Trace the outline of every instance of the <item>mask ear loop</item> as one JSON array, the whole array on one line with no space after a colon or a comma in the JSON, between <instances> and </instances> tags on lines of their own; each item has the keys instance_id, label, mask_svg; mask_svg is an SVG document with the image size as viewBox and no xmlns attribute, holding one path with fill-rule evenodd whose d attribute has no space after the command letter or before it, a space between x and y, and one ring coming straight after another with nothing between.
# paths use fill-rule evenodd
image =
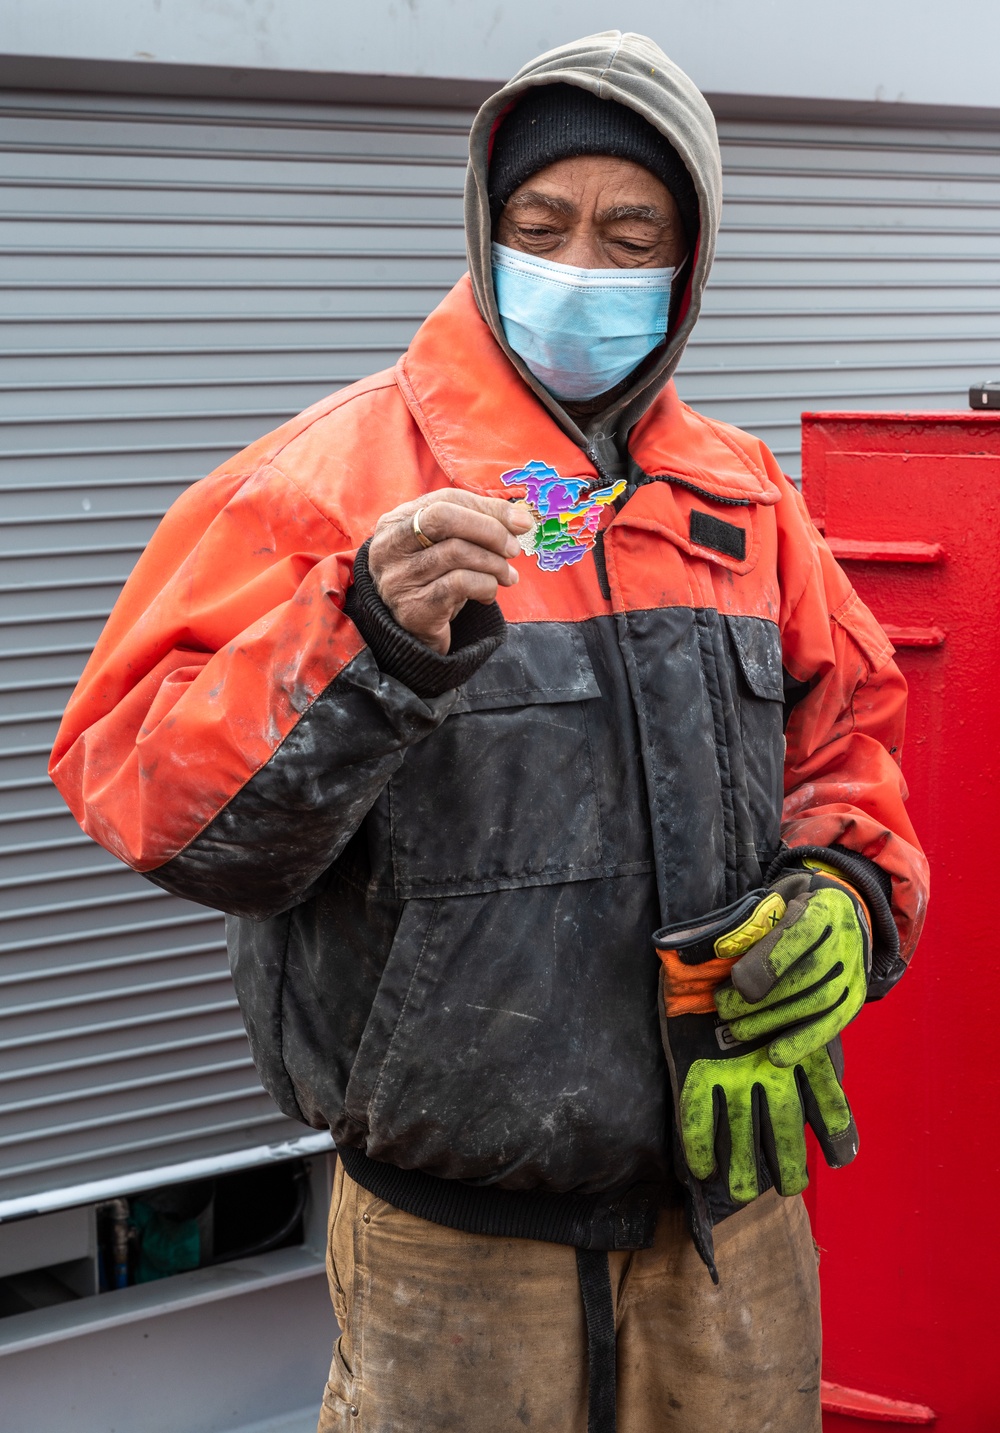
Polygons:
<instances>
[{"instance_id":1,"label":"mask ear loop","mask_svg":"<svg viewBox=\"0 0 1000 1433\"><path fill-rule=\"evenodd\" d=\"M667 325L662 340L633 371L632 378L636 378L645 365L654 366L651 362L655 355L660 355L678 326L686 309L683 302L687 294L687 277L684 270L689 269L690 252L676 267L671 281Z\"/></svg>"},{"instance_id":2,"label":"mask ear loop","mask_svg":"<svg viewBox=\"0 0 1000 1433\"><path fill-rule=\"evenodd\" d=\"M693 273L693 263L694 255L690 249L680 264L676 266L671 285L670 301L668 309L668 320L665 341L676 330L687 311L690 279Z\"/></svg>"},{"instance_id":3,"label":"mask ear loop","mask_svg":"<svg viewBox=\"0 0 1000 1433\"><path fill-rule=\"evenodd\" d=\"M689 307L694 268L696 264L700 245L700 232L692 248L686 256L682 264L678 266L671 288L671 300L668 315L667 337L679 327L685 316ZM674 286L677 286L678 298L675 311ZM680 288L683 277L683 289Z\"/></svg>"}]
</instances>

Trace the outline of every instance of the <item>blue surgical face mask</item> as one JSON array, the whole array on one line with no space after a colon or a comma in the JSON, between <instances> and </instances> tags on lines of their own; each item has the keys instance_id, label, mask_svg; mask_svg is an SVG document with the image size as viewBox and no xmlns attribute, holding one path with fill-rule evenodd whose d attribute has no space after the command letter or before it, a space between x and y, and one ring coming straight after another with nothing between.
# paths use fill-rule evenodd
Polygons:
<instances>
[{"instance_id":1,"label":"blue surgical face mask","mask_svg":"<svg viewBox=\"0 0 1000 1433\"><path fill-rule=\"evenodd\" d=\"M531 373L557 398L579 401L595 397L621 382L666 336L674 268L620 269L585 269L531 256L495 243L492 247L493 284L504 333L512 350L520 356Z\"/></svg>"}]
</instances>

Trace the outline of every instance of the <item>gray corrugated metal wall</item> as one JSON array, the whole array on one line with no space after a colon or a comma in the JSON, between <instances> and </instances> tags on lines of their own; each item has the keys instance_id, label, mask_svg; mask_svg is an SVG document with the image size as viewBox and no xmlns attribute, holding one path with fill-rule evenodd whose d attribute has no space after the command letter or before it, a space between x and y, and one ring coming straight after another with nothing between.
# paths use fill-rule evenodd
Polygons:
<instances>
[{"instance_id":1,"label":"gray corrugated metal wall","mask_svg":"<svg viewBox=\"0 0 1000 1433\"><path fill-rule=\"evenodd\" d=\"M808 408L931 409L966 407L968 384L1000 366L1000 133L726 122L721 127L726 178L723 232L702 321L684 363L679 389L693 406L760 434L791 473L799 473L799 414Z\"/></svg>"},{"instance_id":2,"label":"gray corrugated metal wall","mask_svg":"<svg viewBox=\"0 0 1000 1433\"><path fill-rule=\"evenodd\" d=\"M82 837L43 774L59 713L119 587L167 503L192 479L320 395L393 361L422 317L463 269L461 193L467 113L9 94L0 101L0 291L7 320L0 355L0 481L4 489L0 562L0 782L0 1198L274 1141L302 1130L279 1116L255 1080L227 976L221 919L151 888ZM708 412L759 432L795 472L799 409L812 406L955 407L970 379L1000 363L996 208L1000 199L1000 138L994 135L725 123L726 225L705 315L679 381L684 396Z\"/></svg>"},{"instance_id":3,"label":"gray corrugated metal wall","mask_svg":"<svg viewBox=\"0 0 1000 1433\"><path fill-rule=\"evenodd\" d=\"M459 212L465 116L165 101L91 100L8 94L0 107L0 291L7 320L0 353L2 510L0 736L3 751L0 880L0 1198L59 1187L305 1133L279 1115L256 1081L228 977L221 917L168 896L126 870L82 836L43 773L57 719L119 588L165 507L190 480L326 392L392 362L426 312L463 269Z\"/></svg>"}]
</instances>

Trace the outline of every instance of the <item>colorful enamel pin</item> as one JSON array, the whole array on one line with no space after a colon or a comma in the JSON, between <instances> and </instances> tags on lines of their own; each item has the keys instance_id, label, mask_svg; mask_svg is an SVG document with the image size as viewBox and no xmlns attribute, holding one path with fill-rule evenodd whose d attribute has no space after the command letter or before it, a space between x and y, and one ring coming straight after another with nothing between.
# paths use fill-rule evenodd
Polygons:
<instances>
[{"instance_id":1,"label":"colorful enamel pin","mask_svg":"<svg viewBox=\"0 0 1000 1433\"><path fill-rule=\"evenodd\" d=\"M581 495L590 487L587 478L564 478L542 460L532 460L521 468L509 470L500 475L504 486L521 485L525 490L524 501L535 521L535 527L518 540L524 552L536 556L539 567L545 571L555 571L578 562L594 547L602 508L615 500L626 488L625 480L621 480L608 487Z\"/></svg>"}]
</instances>

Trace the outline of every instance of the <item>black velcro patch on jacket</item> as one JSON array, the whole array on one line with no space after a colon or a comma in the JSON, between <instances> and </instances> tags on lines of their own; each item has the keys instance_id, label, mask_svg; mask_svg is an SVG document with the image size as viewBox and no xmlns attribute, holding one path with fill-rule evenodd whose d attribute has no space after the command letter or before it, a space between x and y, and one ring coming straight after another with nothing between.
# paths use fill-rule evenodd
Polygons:
<instances>
[{"instance_id":1,"label":"black velcro patch on jacket","mask_svg":"<svg viewBox=\"0 0 1000 1433\"><path fill-rule=\"evenodd\" d=\"M692 510L690 514L690 537L692 542L708 547L741 561L746 559L746 534L744 529L740 526L726 522L700 510Z\"/></svg>"}]
</instances>

